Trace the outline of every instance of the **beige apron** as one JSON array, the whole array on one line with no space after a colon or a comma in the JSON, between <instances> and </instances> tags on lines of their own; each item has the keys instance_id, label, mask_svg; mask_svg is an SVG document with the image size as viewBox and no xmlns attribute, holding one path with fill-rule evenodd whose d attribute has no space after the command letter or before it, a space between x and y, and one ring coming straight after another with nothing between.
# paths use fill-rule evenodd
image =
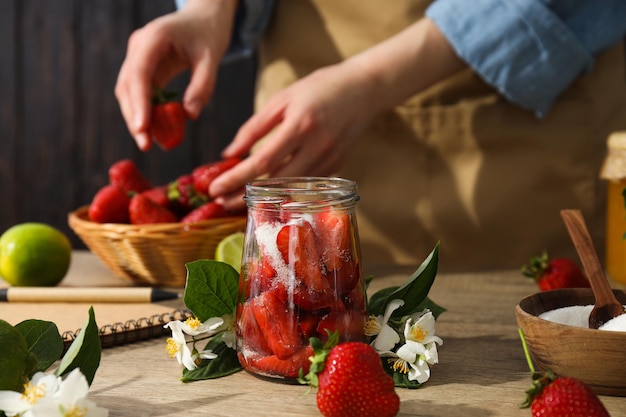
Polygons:
<instances>
[{"instance_id":1,"label":"beige apron","mask_svg":"<svg viewBox=\"0 0 626 417\"><path fill-rule=\"evenodd\" d=\"M626 128L626 92L623 50L621 44L599 57L593 72L578 79L560 99L547 118L538 121L531 113L508 103L469 69L436 85L379 118L358 143L339 175L358 181L360 198L358 220L365 266L385 262L416 264L424 259L437 242L441 241L440 270L470 270L520 267L529 257L547 249L552 256L577 256L558 212L564 208L581 208L601 254L604 238L605 188L599 176L609 132ZM258 109L276 92L319 67L337 62L391 36L419 19L430 2L425 0L278 0L272 24L260 48L260 66L256 104Z\"/></svg>"}]
</instances>

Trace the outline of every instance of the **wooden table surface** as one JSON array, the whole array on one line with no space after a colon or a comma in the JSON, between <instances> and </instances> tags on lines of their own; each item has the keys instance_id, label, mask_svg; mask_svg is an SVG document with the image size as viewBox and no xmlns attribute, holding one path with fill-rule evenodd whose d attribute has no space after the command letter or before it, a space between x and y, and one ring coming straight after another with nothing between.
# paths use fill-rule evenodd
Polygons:
<instances>
[{"instance_id":1,"label":"wooden table surface","mask_svg":"<svg viewBox=\"0 0 626 417\"><path fill-rule=\"evenodd\" d=\"M439 349L439 363L432 368L431 379L417 390L397 389L401 402L399 416L462 416L466 417L513 416L530 416L530 410L517 408L530 384L530 376L517 331L514 308L519 299L536 292L536 287L517 271L499 271L482 273L439 274L430 293L432 299L448 309L437 321L436 332L445 342ZM307 387L268 382L242 372L220 379L187 383L180 382L181 369L177 362L166 355L164 337L122 346L104 349L102 360L88 397L100 406L110 409L110 417L169 416L321 416L316 406L314 392L307 393ZM92 254L81 252L75 254L71 270L63 284L102 285L126 285L125 281L115 278ZM364 272L375 277L370 291L403 283L415 268L381 267ZM626 416L626 398L600 396L612 417Z\"/></svg>"}]
</instances>

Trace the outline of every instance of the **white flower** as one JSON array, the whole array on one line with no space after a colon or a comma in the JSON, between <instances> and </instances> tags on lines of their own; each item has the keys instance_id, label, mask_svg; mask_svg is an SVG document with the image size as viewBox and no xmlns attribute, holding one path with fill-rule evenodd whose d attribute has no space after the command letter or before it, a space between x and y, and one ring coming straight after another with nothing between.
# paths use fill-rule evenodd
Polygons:
<instances>
[{"instance_id":1,"label":"white flower","mask_svg":"<svg viewBox=\"0 0 626 417\"><path fill-rule=\"evenodd\" d=\"M426 382L430 377L430 370L429 365L434 365L438 360L437 355L436 344L433 342L426 346L414 341L408 340L405 344L398 349L396 353L398 357L394 363L394 370L404 373L408 373L409 380L413 381L415 380L420 383Z\"/></svg>"},{"instance_id":2,"label":"white flower","mask_svg":"<svg viewBox=\"0 0 626 417\"><path fill-rule=\"evenodd\" d=\"M405 323L404 335L406 340L412 340L425 345L431 342L435 342L441 345L443 342L441 338L435 336L435 319L431 311L425 310L417 316L417 320L412 324L416 317L415 315L408 318Z\"/></svg>"},{"instance_id":3,"label":"white flower","mask_svg":"<svg viewBox=\"0 0 626 417\"><path fill-rule=\"evenodd\" d=\"M103 408L97 407L95 403L87 399L89 386L85 377L77 367L70 372L67 376L61 383L58 390L54 396L45 398L38 402L31 408L29 416L36 417L104 417L108 416L108 410Z\"/></svg>"},{"instance_id":4,"label":"white flower","mask_svg":"<svg viewBox=\"0 0 626 417\"><path fill-rule=\"evenodd\" d=\"M393 312L397 309L404 305L404 301L400 299L395 299L390 301L386 308L384 316L371 316L365 327L365 334L368 336L377 336L372 342L371 344L377 352L381 353L390 352L393 347L400 341L400 337L396 331L392 327L387 324Z\"/></svg>"},{"instance_id":5,"label":"white flower","mask_svg":"<svg viewBox=\"0 0 626 417\"><path fill-rule=\"evenodd\" d=\"M217 317L211 318L202 323L198 319L194 317L190 317L180 324L180 327L183 332L189 335L194 336L202 335L206 334L208 336L214 335L216 332L224 322L222 318Z\"/></svg>"},{"instance_id":6,"label":"white flower","mask_svg":"<svg viewBox=\"0 0 626 417\"><path fill-rule=\"evenodd\" d=\"M166 324L164 327L169 327L172 332L172 336L166 340L166 351L171 358L176 358L179 364L185 367L186 369L191 370L195 369L197 366L189 348L184 334L182 328L183 323L179 321L173 321Z\"/></svg>"},{"instance_id":7,"label":"white flower","mask_svg":"<svg viewBox=\"0 0 626 417\"><path fill-rule=\"evenodd\" d=\"M234 315L228 315L223 316L224 324L222 327L223 328L222 341L226 346L232 349L235 349L236 335L236 321Z\"/></svg>"},{"instance_id":8,"label":"white flower","mask_svg":"<svg viewBox=\"0 0 626 417\"><path fill-rule=\"evenodd\" d=\"M55 394L59 388L61 379L53 375L47 375L41 372L37 372L32 378L24 387L24 391L21 393L13 391L0 391L0 409L9 417L22 414L28 410L39 401Z\"/></svg>"},{"instance_id":9,"label":"white flower","mask_svg":"<svg viewBox=\"0 0 626 417\"><path fill-rule=\"evenodd\" d=\"M69 373L65 379L52 375L47 375L41 372L36 373L26 386L23 393L4 391L0 391L0 408L9 417L18 415L22 417L108 417L108 410L98 407L92 402L86 399L89 387L85 377L77 367Z\"/></svg>"},{"instance_id":10,"label":"white flower","mask_svg":"<svg viewBox=\"0 0 626 417\"><path fill-rule=\"evenodd\" d=\"M442 339L434 335L435 327L435 318L430 311L426 310L419 316L412 316L406 319L404 332L405 340L405 344L396 351L397 358L393 366L394 370L404 373L408 373L410 380L415 380L422 384L430 378L430 370L429 365L435 365L438 361L437 344L441 345L443 343ZM416 323L412 322L417 318Z\"/></svg>"}]
</instances>

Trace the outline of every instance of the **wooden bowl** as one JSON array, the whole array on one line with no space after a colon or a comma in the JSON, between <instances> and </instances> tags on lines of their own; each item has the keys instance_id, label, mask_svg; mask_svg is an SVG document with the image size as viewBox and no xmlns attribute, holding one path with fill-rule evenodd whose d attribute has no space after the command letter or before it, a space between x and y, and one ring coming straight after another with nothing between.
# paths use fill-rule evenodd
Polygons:
<instances>
[{"instance_id":1,"label":"wooden bowl","mask_svg":"<svg viewBox=\"0 0 626 417\"><path fill-rule=\"evenodd\" d=\"M102 224L88 221L88 205L70 213L68 217L69 225L91 251L95 254L118 276L134 284L148 286L183 287L187 281L185 263L200 259L213 259L217 244L229 234L245 230L246 216L220 218L191 224L173 223L146 225L116 224Z\"/></svg>"},{"instance_id":2,"label":"wooden bowl","mask_svg":"<svg viewBox=\"0 0 626 417\"><path fill-rule=\"evenodd\" d=\"M523 330L530 353L536 368L544 370L549 368L558 375L576 378L586 383L599 395L626 396L626 332L610 331L576 327L553 322L539 318L542 313L562 307L581 305L590 305L594 303L594 297L591 289L581 288L579 289L566 289L541 292L522 299L515 309L518 326ZM626 294L622 291L614 290L618 299L626 305Z\"/></svg>"}]
</instances>

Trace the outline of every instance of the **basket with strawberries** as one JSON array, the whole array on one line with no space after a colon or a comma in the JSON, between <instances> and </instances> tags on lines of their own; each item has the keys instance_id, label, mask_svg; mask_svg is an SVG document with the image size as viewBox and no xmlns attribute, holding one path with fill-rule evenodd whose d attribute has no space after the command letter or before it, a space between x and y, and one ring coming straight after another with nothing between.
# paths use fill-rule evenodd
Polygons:
<instances>
[{"instance_id":1,"label":"basket with strawberries","mask_svg":"<svg viewBox=\"0 0 626 417\"><path fill-rule=\"evenodd\" d=\"M209 197L208 190L211 183L217 176L236 165L240 160L235 158L202 165L166 184L152 185L131 159L125 159L114 163L108 170L109 182L96 192L90 204L71 212L68 219L69 225L91 251L97 255L116 275L140 285L184 287L186 276L185 263L199 259L212 259L218 242L228 235L245 229L246 218L244 212L232 213Z\"/></svg>"}]
</instances>

